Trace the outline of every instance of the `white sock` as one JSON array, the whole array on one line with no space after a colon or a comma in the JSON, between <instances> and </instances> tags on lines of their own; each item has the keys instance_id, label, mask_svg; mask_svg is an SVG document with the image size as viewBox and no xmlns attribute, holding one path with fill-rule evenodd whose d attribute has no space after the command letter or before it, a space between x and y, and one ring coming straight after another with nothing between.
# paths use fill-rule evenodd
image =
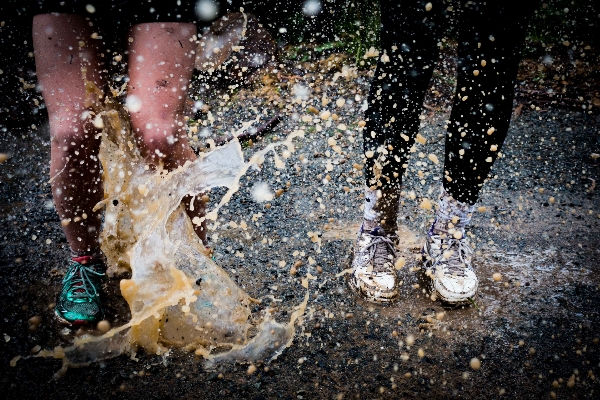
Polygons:
<instances>
[{"instance_id":1,"label":"white sock","mask_svg":"<svg viewBox=\"0 0 600 400\"><path fill-rule=\"evenodd\" d=\"M364 219L366 229L371 229L377 226L382 226L387 234L394 234L397 229L396 218L397 220L398 206L398 196L396 192L392 190L373 190L365 187Z\"/></svg>"},{"instance_id":2,"label":"white sock","mask_svg":"<svg viewBox=\"0 0 600 400\"><path fill-rule=\"evenodd\" d=\"M364 196L365 200L364 207L364 219L370 221L379 221L380 213L376 211L376 205L378 198L378 191L367 188Z\"/></svg>"},{"instance_id":3,"label":"white sock","mask_svg":"<svg viewBox=\"0 0 600 400\"><path fill-rule=\"evenodd\" d=\"M463 203L455 199L442 187L436 215L436 219L431 230L436 234L447 233L449 229L453 228L464 233L464 229L470 221L475 207L467 203Z\"/></svg>"}]
</instances>

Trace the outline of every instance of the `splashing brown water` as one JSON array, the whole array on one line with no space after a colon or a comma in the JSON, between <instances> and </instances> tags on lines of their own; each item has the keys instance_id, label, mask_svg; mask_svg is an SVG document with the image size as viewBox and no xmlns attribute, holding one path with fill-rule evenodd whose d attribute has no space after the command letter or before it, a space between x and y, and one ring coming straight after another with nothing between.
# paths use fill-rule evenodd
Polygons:
<instances>
[{"instance_id":1,"label":"splashing brown water","mask_svg":"<svg viewBox=\"0 0 600 400\"><path fill-rule=\"evenodd\" d=\"M185 195L195 195L214 187L225 187L229 189L215 209L209 212L206 218L215 220L218 211L239 188L239 180L251 165L261 165L268 152L273 152L276 161L280 160L275 151L277 147L286 146L288 151L294 152L293 138L304 135L304 131L293 131L285 141L268 145L245 162L239 142L235 140L171 172L150 169L141 156L131 132L128 113L111 95L104 95L93 83L87 81L88 103L95 126L102 128L102 142L99 156L103 166L105 199L95 207L105 209L105 221L101 237L103 250L110 271L131 270L131 278L122 280L119 287L131 310L131 320L123 326L117 327L100 336L85 335L76 339L72 347L41 351L38 356L61 358L64 363L59 375L71 366L81 366L141 349L153 354L166 354L171 346L183 347L205 357L205 366L210 367L218 363L267 361L277 357L293 341L295 321L305 312L309 292L286 324L269 319L267 312L258 326L250 324L251 313L249 305L253 300L232 281L227 273L205 255L206 250L194 232L192 224L179 204ZM308 279L302 283L308 289ZM239 132L246 129L250 121Z\"/></svg>"}]
</instances>

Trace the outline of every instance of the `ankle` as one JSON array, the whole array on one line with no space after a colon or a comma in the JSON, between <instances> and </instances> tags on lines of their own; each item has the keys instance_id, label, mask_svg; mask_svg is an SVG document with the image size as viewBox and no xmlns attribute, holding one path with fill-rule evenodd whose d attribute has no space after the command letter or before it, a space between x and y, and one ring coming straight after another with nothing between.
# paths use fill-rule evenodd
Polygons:
<instances>
[{"instance_id":1,"label":"ankle","mask_svg":"<svg viewBox=\"0 0 600 400\"><path fill-rule=\"evenodd\" d=\"M474 205L461 202L455 199L447 192L442 188L435 220L431 228L430 233L438 235L459 232L464 233L464 230L470 221L474 210ZM465 236L460 234L457 236Z\"/></svg>"},{"instance_id":2,"label":"ankle","mask_svg":"<svg viewBox=\"0 0 600 400\"><path fill-rule=\"evenodd\" d=\"M70 250L71 254L70 256L72 261L76 262L83 265L87 265L94 264L103 265L102 260L102 253L100 248L89 249L91 250L80 251ZM101 264L98 263L100 260Z\"/></svg>"},{"instance_id":3,"label":"ankle","mask_svg":"<svg viewBox=\"0 0 600 400\"><path fill-rule=\"evenodd\" d=\"M377 228L382 228L386 236L395 235L397 230L397 225L393 224L388 224L384 222L386 221L375 220L363 219L362 226L363 231L372 231Z\"/></svg>"},{"instance_id":4,"label":"ankle","mask_svg":"<svg viewBox=\"0 0 600 400\"><path fill-rule=\"evenodd\" d=\"M363 218L362 227L364 231L371 231L376 228L381 227L381 226L380 222L375 220L371 220Z\"/></svg>"},{"instance_id":5,"label":"ankle","mask_svg":"<svg viewBox=\"0 0 600 400\"><path fill-rule=\"evenodd\" d=\"M71 247L70 252L71 258L84 257L88 256L91 257L96 258L101 257L102 253L99 247L95 247L93 248L89 248L85 250L73 250Z\"/></svg>"},{"instance_id":6,"label":"ankle","mask_svg":"<svg viewBox=\"0 0 600 400\"><path fill-rule=\"evenodd\" d=\"M376 227L382 227L387 234L394 233L397 229L397 217L399 205L399 197L396 190L387 189L375 190L369 188L365 188L365 196L364 211L363 228L370 230Z\"/></svg>"}]
</instances>

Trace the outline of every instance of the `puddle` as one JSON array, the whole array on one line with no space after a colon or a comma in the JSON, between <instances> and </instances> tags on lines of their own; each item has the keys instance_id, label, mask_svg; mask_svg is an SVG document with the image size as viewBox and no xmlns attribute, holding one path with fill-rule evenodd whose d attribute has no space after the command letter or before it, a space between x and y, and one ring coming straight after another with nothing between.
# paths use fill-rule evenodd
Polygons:
<instances>
[{"instance_id":1,"label":"puddle","mask_svg":"<svg viewBox=\"0 0 600 400\"><path fill-rule=\"evenodd\" d=\"M320 237L324 240L350 240L355 241L357 237L360 227L360 223L353 222L340 225L328 225ZM401 225L396 232L399 238L399 243L397 247L400 251L408 251L422 248L422 243L418 239L416 235L407 227Z\"/></svg>"},{"instance_id":2,"label":"puddle","mask_svg":"<svg viewBox=\"0 0 600 400\"><path fill-rule=\"evenodd\" d=\"M90 101L94 123L103 128L100 158L103 166L105 198L96 208L105 208L105 222L101 237L103 251L107 258L109 273L131 269L131 278L122 280L119 287L131 310L131 321L100 336L84 335L76 339L72 347L41 351L38 355L61 358L63 362L62 374L69 366L80 366L142 349L151 354L167 355L171 346L182 347L204 357L206 368L219 363L268 361L277 357L293 340L296 320L304 313L308 299L308 291L303 301L292 314L289 323L280 323L270 319L268 310L259 316L252 316L250 306L255 301L236 285L226 272L205 255L205 248L194 233L192 224L179 204L185 195L195 195L214 187L227 187L228 191L215 208L207 213L207 219L216 220L219 209L226 204L239 187L239 180L251 165L260 165L271 151L277 166L284 167L276 152L277 147L285 146L288 151L294 152L293 139L304 134L301 130L293 131L285 141L268 145L245 162L238 140L234 141L209 153L200 154L199 159L171 172L150 170L139 153L131 134L127 113L118 102L108 99L104 101ZM90 99L99 98L101 93L92 83L86 82ZM251 123L245 123L238 133L246 129ZM308 288L308 279L304 279L303 286Z\"/></svg>"}]
</instances>

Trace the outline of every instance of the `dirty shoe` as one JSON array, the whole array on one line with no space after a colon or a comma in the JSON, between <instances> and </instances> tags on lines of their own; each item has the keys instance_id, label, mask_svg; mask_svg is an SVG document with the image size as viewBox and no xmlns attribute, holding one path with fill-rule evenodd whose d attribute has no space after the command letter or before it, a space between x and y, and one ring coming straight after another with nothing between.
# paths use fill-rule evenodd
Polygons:
<instances>
[{"instance_id":1,"label":"dirty shoe","mask_svg":"<svg viewBox=\"0 0 600 400\"><path fill-rule=\"evenodd\" d=\"M101 302L101 285L102 279L106 276L104 264L100 258L88 256L72 258L71 262L62 282L63 286L58 298L55 311L58 320L61 324L75 327L80 326L91 325L103 319L104 315Z\"/></svg>"},{"instance_id":2,"label":"dirty shoe","mask_svg":"<svg viewBox=\"0 0 600 400\"><path fill-rule=\"evenodd\" d=\"M471 266L472 251L465 234L465 227L469 222L474 209L473 205L462 203L454 199L442 188L436 219L428 233L422 252L423 261L422 276L433 300L438 299L450 304L457 305L470 302L476 294L478 286L478 280Z\"/></svg>"},{"instance_id":3,"label":"dirty shoe","mask_svg":"<svg viewBox=\"0 0 600 400\"><path fill-rule=\"evenodd\" d=\"M378 227L366 232L362 224L355 247L351 274L348 279L348 284L353 291L368 301L376 303L388 303L397 299L399 293L398 288L398 278L394 266L396 255L394 244L395 236L386 235L383 229Z\"/></svg>"},{"instance_id":4,"label":"dirty shoe","mask_svg":"<svg viewBox=\"0 0 600 400\"><path fill-rule=\"evenodd\" d=\"M477 294L478 280L471 266L471 259L472 251L466 238L457 239L453 237L443 237L439 235L428 235L422 252L424 264L422 269L423 277L433 300L439 299L444 302L455 305L467 303Z\"/></svg>"}]
</instances>

